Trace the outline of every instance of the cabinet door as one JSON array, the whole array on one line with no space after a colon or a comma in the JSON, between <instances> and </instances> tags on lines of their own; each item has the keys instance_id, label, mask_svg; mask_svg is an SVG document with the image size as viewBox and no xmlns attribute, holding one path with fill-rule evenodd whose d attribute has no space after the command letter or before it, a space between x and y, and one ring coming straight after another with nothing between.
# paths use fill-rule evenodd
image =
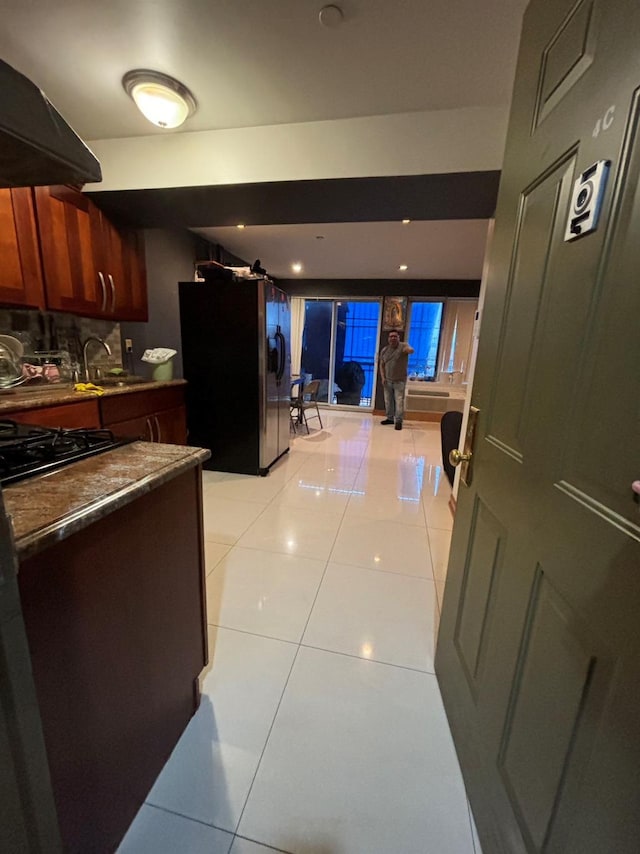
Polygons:
<instances>
[{"instance_id":1,"label":"cabinet door","mask_svg":"<svg viewBox=\"0 0 640 854\"><path fill-rule=\"evenodd\" d=\"M177 407L171 409L158 412L153 415L155 430L155 441L170 444L174 444L187 445L186 411L184 407Z\"/></svg>"},{"instance_id":2,"label":"cabinet door","mask_svg":"<svg viewBox=\"0 0 640 854\"><path fill-rule=\"evenodd\" d=\"M146 272L143 238L139 232L129 229L118 229L103 216L104 229L108 239L109 253L109 261L106 274L109 299L110 314L115 320L144 321L148 320L147 303Z\"/></svg>"},{"instance_id":3,"label":"cabinet door","mask_svg":"<svg viewBox=\"0 0 640 854\"><path fill-rule=\"evenodd\" d=\"M108 425L108 429L118 438L127 438L138 439L149 442L154 441L154 428L152 416L142 416L134 419L112 423Z\"/></svg>"},{"instance_id":4,"label":"cabinet door","mask_svg":"<svg viewBox=\"0 0 640 854\"><path fill-rule=\"evenodd\" d=\"M148 321L146 265L143 233L130 229L120 232L123 249L124 285L124 294L121 303L116 302L116 313L119 319L133 321Z\"/></svg>"},{"instance_id":5,"label":"cabinet door","mask_svg":"<svg viewBox=\"0 0 640 854\"><path fill-rule=\"evenodd\" d=\"M153 414L176 408L184 408L184 393L185 385L176 383L175 385L146 390L127 389L124 393L104 395L100 400L100 407L104 426L109 428L114 424L140 418L145 418Z\"/></svg>"},{"instance_id":6,"label":"cabinet door","mask_svg":"<svg viewBox=\"0 0 640 854\"><path fill-rule=\"evenodd\" d=\"M47 307L51 309L71 312L95 317L107 315L107 288L104 276L104 263L105 249L100 212L82 193L64 186L35 188L36 206L44 275Z\"/></svg>"},{"instance_id":7,"label":"cabinet door","mask_svg":"<svg viewBox=\"0 0 640 854\"><path fill-rule=\"evenodd\" d=\"M23 306L43 309L45 305L43 281L38 246L32 190L28 188L0 189L0 303L10 305Z\"/></svg>"},{"instance_id":8,"label":"cabinet door","mask_svg":"<svg viewBox=\"0 0 640 854\"><path fill-rule=\"evenodd\" d=\"M108 220L104 214L100 213L103 240L106 247L106 257L104 265L104 277L107 294L106 305L106 315L114 319L124 319L120 312L124 295L126 291L125 278L125 260L124 256L125 246L121 238L120 233L116 226Z\"/></svg>"},{"instance_id":9,"label":"cabinet door","mask_svg":"<svg viewBox=\"0 0 640 854\"><path fill-rule=\"evenodd\" d=\"M186 419L184 407L177 408L109 424L108 429L118 438L134 438L149 442L156 442L186 445Z\"/></svg>"}]
</instances>

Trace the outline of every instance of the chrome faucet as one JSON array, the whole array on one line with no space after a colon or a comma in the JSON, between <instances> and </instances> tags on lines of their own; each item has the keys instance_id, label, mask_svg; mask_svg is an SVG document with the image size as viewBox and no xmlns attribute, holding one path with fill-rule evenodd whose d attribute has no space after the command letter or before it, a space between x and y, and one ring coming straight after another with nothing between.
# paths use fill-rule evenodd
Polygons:
<instances>
[{"instance_id":1,"label":"chrome faucet","mask_svg":"<svg viewBox=\"0 0 640 854\"><path fill-rule=\"evenodd\" d=\"M84 377L86 382L90 382L91 377L90 376L87 355L88 345L95 342L101 345L109 356L111 355L111 350L108 344L100 338L92 335L91 337L87 338L83 346L83 357Z\"/></svg>"}]
</instances>

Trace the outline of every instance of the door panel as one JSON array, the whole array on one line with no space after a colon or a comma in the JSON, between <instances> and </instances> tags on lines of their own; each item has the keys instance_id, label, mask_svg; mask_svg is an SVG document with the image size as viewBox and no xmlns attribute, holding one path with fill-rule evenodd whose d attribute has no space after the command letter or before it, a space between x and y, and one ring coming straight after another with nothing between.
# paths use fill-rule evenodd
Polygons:
<instances>
[{"instance_id":1,"label":"door panel","mask_svg":"<svg viewBox=\"0 0 640 854\"><path fill-rule=\"evenodd\" d=\"M489 630L492 600L491 593L498 583L507 532L486 506L477 500L469 540L468 556L464 571L455 632L455 641L471 690L475 694L478 686L482 656Z\"/></svg>"},{"instance_id":2,"label":"door panel","mask_svg":"<svg viewBox=\"0 0 640 854\"><path fill-rule=\"evenodd\" d=\"M630 500L625 475L628 469L627 450L635 449L637 462L640 431L640 371L626 369L633 356L632 342L637 338L640 313L640 288L627 286L638 274L637 236L640 232L640 88L634 94L624 151L627 159L620 165L627 191L619 193L611 223L613 231L611 249L594 297L594 304L586 336L592 341L576 394L576 409L570 429L576 440L567 447L567 457L561 473L562 486L571 490L574 497L587 503L594 512L604 513L612 524L621 524L639 530L637 507ZM579 431L579 424L593 423L593 429L587 432Z\"/></svg>"},{"instance_id":3,"label":"door panel","mask_svg":"<svg viewBox=\"0 0 640 854\"><path fill-rule=\"evenodd\" d=\"M593 712L594 700L592 689L595 668L601 657L590 631L573 608L555 591L546 574L538 566L534 580L526 623L504 728L499 758L499 766L515 810L534 850L542 850L556 809L561 799L563 781L571 762L576 760L574 744L587 711Z\"/></svg>"},{"instance_id":4,"label":"door panel","mask_svg":"<svg viewBox=\"0 0 640 854\"><path fill-rule=\"evenodd\" d=\"M472 402L479 410L471 486L460 485L436 660L436 670L484 850L509 854L591 854L636 852L640 831L640 746L637 724L640 701L640 634L636 628L640 604L640 517L630 484L640 478L640 339L638 335L640 247L640 150L638 143L640 105L640 4L631 0L532 0L526 14L487 282L487 291ZM574 180L600 159L611 163L598 230L565 243Z\"/></svg>"},{"instance_id":5,"label":"door panel","mask_svg":"<svg viewBox=\"0 0 640 854\"><path fill-rule=\"evenodd\" d=\"M528 395L532 378L532 355L544 314L549 278L553 273L553 259L549 250L564 231L564 218L557 212L566 210L572 188L575 157L567 157L555 168L540 178L523 194L520 203L510 280L505 305L504 333L501 343L502 350L495 384L493 405L488 415L490 436L506 451L520 460L527 430L526 415Z\"/></svg>"},{"instance_id":6,"label":"door panel","mask_svg":"<svg viewBox=\"0 0 640 854\"><path fill-rule=\"evenodd\" d=\"M540 123L561 100L592 64L594 48L594 2L578 2L553 34L543 52L540 76L540 95L536 111L536 126Z\"/></svg>"}]
</instances>

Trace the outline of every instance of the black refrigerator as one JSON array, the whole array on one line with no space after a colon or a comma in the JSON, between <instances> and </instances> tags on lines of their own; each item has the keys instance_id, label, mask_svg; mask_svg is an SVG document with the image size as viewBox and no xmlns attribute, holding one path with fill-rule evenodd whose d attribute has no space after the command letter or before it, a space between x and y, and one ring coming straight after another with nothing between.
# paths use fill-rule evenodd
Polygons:
<instances>
[{"instance_id":1,"label":"black refrigerator","mask_svg":"<svg viewBox=\"0 0 640 854\"><path fill-rule=\"evenodd\" d=\"M189 444L210 449L212 455L205 468L219 471L266 476L273 463L289 450L290 400L290 308L288 296L265 277L227 281L179 283L179 297L184 377L187 381L186 400Z\"/></svg>"}]
</instances>

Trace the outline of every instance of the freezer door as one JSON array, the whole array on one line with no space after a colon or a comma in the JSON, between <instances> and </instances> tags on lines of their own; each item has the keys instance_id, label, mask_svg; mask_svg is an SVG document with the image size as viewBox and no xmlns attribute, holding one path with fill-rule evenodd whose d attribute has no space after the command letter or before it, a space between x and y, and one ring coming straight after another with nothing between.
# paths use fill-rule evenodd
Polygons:
<instances>
[{"instance_id":1,"label":"freezer door","mask_svg":"<svg viewBox=\"0 0 640 854\"><path fill-rule=\"evenodd\" d=\"M280 371L281 359L281 345L278 337L279 325L279 303L276 293L277 289L269 282L260 283L258 328L259 332L260 380L260 452L259 457L261 473L264 473L279 455L278 445L279 393L278 375Z\"/></svg>"}]
</instances>

